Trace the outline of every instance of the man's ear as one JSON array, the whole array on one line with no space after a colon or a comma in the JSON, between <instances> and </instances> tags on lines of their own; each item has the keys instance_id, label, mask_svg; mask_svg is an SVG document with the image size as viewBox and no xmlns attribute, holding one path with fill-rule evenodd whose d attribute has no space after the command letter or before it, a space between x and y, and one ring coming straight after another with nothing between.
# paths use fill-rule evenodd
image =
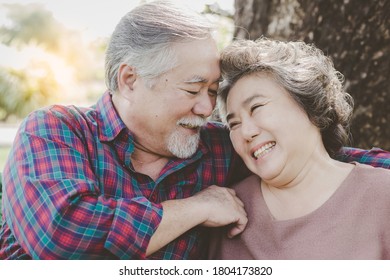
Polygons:
<instances>
[{"instance_id":1,"label":"man's ear","mask_svg":"<svg viewBox=\"0 0 390 280\"><path fill-rule=\"evenodd\" d=\"M134 68L126 64L122 64L119 66L118 73L118 90L121 92L131 92L133 89L133 85L137 77Z\"/></svg>"}]
</instances>

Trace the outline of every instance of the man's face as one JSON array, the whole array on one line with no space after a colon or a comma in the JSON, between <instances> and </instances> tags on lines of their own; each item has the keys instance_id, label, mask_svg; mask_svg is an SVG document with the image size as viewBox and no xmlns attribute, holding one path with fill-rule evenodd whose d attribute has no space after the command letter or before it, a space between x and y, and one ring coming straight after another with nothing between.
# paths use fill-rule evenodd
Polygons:
<instances>
[{"instance_id":1,"label":"man's face","mask_svg":"<svg viewBox=\"0 0 390 280\"><path fill-rule=\"evenodd\" d=\"M153 86L149 87L144 79L138 77L133 85L132 107L132 120L129 119L130 129L135 135L136 142L145 150L157 154L167 156L175 156L181 158L187 158L194 154L198 146L200 126L204 125L206 118L211 115L216 103L216 96L220 75L218 50L213 39L206 39L173 45L177 51L177 67L157 79Z\"/></svg>"}]
</instances>

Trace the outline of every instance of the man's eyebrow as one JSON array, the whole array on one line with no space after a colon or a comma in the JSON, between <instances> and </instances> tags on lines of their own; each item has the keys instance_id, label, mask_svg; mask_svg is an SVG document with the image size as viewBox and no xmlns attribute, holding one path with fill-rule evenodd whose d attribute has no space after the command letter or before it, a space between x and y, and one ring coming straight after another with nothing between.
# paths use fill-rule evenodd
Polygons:
<instances>
[{"instance_id":1,"label":"man's eyebrow","mask_svg":"<svg viewBox=\"0 0 390 280\"><path fill-rule=\"evenodd\" d=\"M184 83L208 83L209 81L209 80L201 76L197 75L194 76L189 79L184 81ZM219 83L221 80L220 76L218 79L213 82L214 83Z\"/></svg>"},{"instance_id":2,"label":"man's eyebrow","mask_svg":"<svg viewBox=\"0 0 390 280\"><path fill-rule=\"evenodd\" d=\"M186 83L207 83L208 81L209 80L205 78L197 75L195 76L194 76L189 79L184 81Z\"/></svg>"}]
</instances>

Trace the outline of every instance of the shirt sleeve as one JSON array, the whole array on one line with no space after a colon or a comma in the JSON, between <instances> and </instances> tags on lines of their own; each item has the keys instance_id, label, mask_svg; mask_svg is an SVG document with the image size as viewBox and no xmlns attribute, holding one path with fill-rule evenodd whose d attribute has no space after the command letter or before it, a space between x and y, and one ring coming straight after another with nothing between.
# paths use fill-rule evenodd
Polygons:
<instances>
[{"instance_id":1,"label":"shirt sleeve","mask_svg":"<svg viewBox=\"0 0 390 280\"><path fill-rule=\"evenodd\" d=\"M38 112L33 114L22 124L14 144L4 171L4 214L7 223L20 246L34 259L143 259L150 239L160 223L162 216L162 206L151 202L142 196L129 199L106 197L101 191L90 161L85 151L87 148L82 133L73 128L77 123L66 123L53 114L45 112Z\"/></svg>"},{"instance_id":2,"label":"shirt sleeve","mask_svg":"<svg viewBox=\"0 0 390 280\"><path fill-rule=\"evenodd\" d=\"M340 151L336 156L336 160L337 159L344 162L350 162L355 161L363 164L367 164L376 167L380 167L390 169L390 152L375 147L369 150L360 149L348 147L343 147Z\"/></svg>"}]
</instances>

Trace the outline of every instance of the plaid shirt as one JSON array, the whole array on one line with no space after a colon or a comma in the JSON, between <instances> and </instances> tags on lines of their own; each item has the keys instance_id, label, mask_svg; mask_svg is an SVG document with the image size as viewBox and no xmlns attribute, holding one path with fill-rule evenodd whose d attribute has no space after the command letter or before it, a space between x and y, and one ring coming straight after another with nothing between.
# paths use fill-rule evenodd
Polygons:
<instances>
[{"instance_id":1,"label":"plaid shirt","mask_svg":"<svg viewBox=\"0 0 390 280\"><path fill-rule=\"evenodd\" d=\"M156 181L142 174L135 172L129 158L134 148L133 137L119 117L112 103L110 95L106 93L94 108L83 108L55 106L32 113L21 126L4 171L3 223L0 233L0 259L143 259L150 239L162 218L161 202L170 199L186 198L213 184L225 187L249 173L242 162L234 152L226 129L216 123L210 123L202 130L200 147L193 157L186 159L177 159L169 161ZM196 259L205 257L207 228L195 227L170 243L151 256L152 259ZM389 166L388 154L384 153L382 162L372 158L372 154L364 150L345 149L345 153L340 154L344 160L364 158L365 163L383 164ZM233 173L240 177L228 177Z\"/></svg>"},{"instance_id":2,"label":"plaid shirt","mask_svg":"<svg viewBox=\"0 0 390 280\"><path fill-rule=\"evenodd\" d=\"M228 186L228 171L235 165L239 175L247 172L232 148L227 130L217 123L209 123L201 132L201 142L198 151L190 159L177 159L169 161L156 181L142 174L135 172L131 163L130 156L134 149L133 136L121 120L112 103L110 94L106 93L94 108L83 108L55 106L32 113L20 127L4 171L3 225L0 234L0 258L67 259L143 259L150 239L161 220L163 211L160 203L165 200L189 197L211 185ZM194 259L203 257L205 227L196 227L175 240L151 256L154 259Z\"/></svg>"},{"instance_id":3,"label":"plaid shirt","mask_svg":"<svg viewBox=\"0 0 390 280\"><path fill-rule=\"evenodd\" d=\"M355 148L350 148L344 147L338 155L336 159L345 162L352 162L354 161L374 166L379 167L390 169L390 152L375 147L370 150L369 151Z\"/></svg>"}]
</instances>

